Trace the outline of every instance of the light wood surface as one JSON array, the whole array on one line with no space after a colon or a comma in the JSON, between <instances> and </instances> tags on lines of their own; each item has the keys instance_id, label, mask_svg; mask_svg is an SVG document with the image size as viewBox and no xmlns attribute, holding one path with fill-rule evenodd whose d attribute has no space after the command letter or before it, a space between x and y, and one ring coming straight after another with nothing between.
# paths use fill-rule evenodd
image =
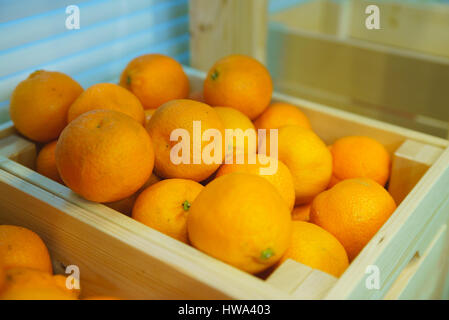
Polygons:
<instances>
[{"instance_id":1,"label":"light wood surface","mask_svg":"<svg viewBox=\"0 0 449 320\"><path fill-rule=\"evenodd\" d=\"M264 63L266 56L267 20L268 12L267 4L269 0L247 0L243 1L239 0L190 0L189 5L189 9L191 66L198 69L206 71L210 69L214 62L223 57L230 54L244 54L249 55Z\"/></svg>"},{"instance_id":2,"label":"light wood surface","mask_svg":"<svg viewBox=\"0 0 449 320\"><path fill-rule=\"evenodd\" d=\"M395 152L392 159L392 167L388 190L395 200L396 204L400 204L430 167L432 166L441 155L443 153L444 149L422 143L412 140L406 140Z\"/></svg>"},{"instance_id":3,"label":"light wood surface","mask_svg":"<svg viewBox=\"0 0 449 320\"><path fill-rule=\"evenodd\" d=\"M447 275L449 271L449 234L447 230L447 224L443 224L439 229L428 248L424 251L422 256L416 255L399 276L384 298L390 300L403 299L437 299L442 296Z\"/></svg>"},{"instance_id":4,"label":"light wood surface","mask_svg":"<svg viewBox=\"0 0 449 320\"><path fill-rule=\"evenodd\" d=\"M2 156L19 163L29 168L35 168L36 152L36 145L32 142L13 133L5 137L0 140L0 156Z\"/></svg>"},{"instance_id":5,"label":"light wood surface","mask_svg":"<svg viewBox=\"0 0 449 320\"><path fill-rule=\"evenodd\" d=\"M270 16L268 59L276 89L287 94L301 97L388 122L444 137L448 136L449 120L449 110L447 106L449 95L447 88L449 81L449 57L432 55L422 51L411 51L406 48L394 46L365 39L352 37L354 23L358 26L359 33L374 35L380 30L366 30L360 19L366 17L365 13L357 14L358 21L353 23L347 32L347 36L338 36L337 32L341 10L337 3L330 1L311 1ZM405 14L406 9L402 9L396 13L410 20L406 23L399 24L403 34L407 25L412 25L411 30L404 39L412 44L418 36L413 31L420 28L421 24L414 26L413 13ZM449 35L447 27L441 25L440 32L445 32L445 36L435 33L427 38L431 41L448 47L448 41L444 41ZM431 24L435 29L442 24L441 19L437 19ZM384 34L389 32L390 28L385 28L380 31ZM310 17L296 20L295 16ZM437 11L436 15L443 14L444 10ZM445 24L449 24L449 12L447 18ZM321 21L314 21L316 16ZM350 12L355 15L353 7ZM392 39L399 37L397 33ZM404 4L400 8L408 6Z\"/></svg>"},{"instance_id":6,"label":"light wood surface","mask_svg":"<svg viewBox=\"0 0 449 320\"><path fill-rule=\"evenodd\" d=\"M288 259L280 265L266 280L269 284L282 290L290 294L310 275L313 269L307 266L290 259Z\"/></svg>"},{"instance_id":7,"label":"light wood surface","mask_svg":"<svg viewBox=\"0 0 449 320\"><path fill-rule=\"evenodd\" d=\"M424 4L410 3L406 3L399 1L381 1L351 0L350 3L352 13L349 17L350 30L348 36L354 38L425 53L433 55L445 56L449 58L449 7L444 4L429 3ZM374 31L365 28L365 20L367 16L364 9L370 4L374 4L379 7L380 15L381 29Z\"/></svg>"}]
</instances>

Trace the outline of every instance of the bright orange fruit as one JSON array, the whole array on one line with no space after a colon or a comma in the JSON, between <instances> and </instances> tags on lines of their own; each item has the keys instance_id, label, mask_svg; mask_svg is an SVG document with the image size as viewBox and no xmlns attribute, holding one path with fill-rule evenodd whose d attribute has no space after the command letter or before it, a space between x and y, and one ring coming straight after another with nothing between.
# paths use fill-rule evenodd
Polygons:
<instances>
[{"instance_id":1,"label":"bright orange fruit","mask_svg":"<svg viewBox=\"0 0 449 320\"><path fill-rule=\"evenodd\" d=\"M223 124L217 112L211 107L206 104L191 100L181 99L168 102L158 108L153 115L146 127L154 143L155 149L155 171L158 176L162 178L175 178L190 179L196 181L201 181L207 178L218 169L224 158L224 137L225 137ZM220 134L221 141L217 141L213 138L209 141L203 140L202 137L207 129L216 129ZM216 149L222 148L221 153L216 153L206 148L208 146L213 145L217 142ZM205 161L204 156L212 155L214 158L216 154L218 159L209 163ZM181 132L187 136L182 135L176 140L171 139L172 133ZM173 159L173 153L180 158L186 156L186 163L178 159L179 163ZM194 132L194 125L197 125L198 132ZM185 144L189 150L180 148ZM199 146L196 153L194 145ZM198 143L193 142L197 139ZM179 150L175 149L180 146Z\"/></svg>"},{"instance_id":2,"label":"bright orange fruit","mask_svg":"<svg viewBox=\"0 0 449 320\"><path fill-rule=\"evenodd\" d=\"M270 104L266 110L254 121L255 126L259 129L273 129L278 128L289 125L297 125L307 129L312 129L310 122L306 115L296 106L291 104L280 102L275 102Z\"/></svg>"},{"instance_id":3,"label":"bright orange fruit","mask_svg":"<svg viewBox=\"0 0 449 320\"><path fill-rule=\"evenodd\" d=\"M307 203L309 204L306 204L294 207L292 211L292 220L299 221L306 221L306 222L310 220L310 215L311 203Z\"/></svg>"},{"instance_id":4,"label":"bright orange fruit","mask_svg":"<svg viewBox=\"0 0 449 320\"><path fill-rule=\"evenodd\" d=\"M349 265L348 258L345 249L339 241L331 234L322 228L314 224L302 221L294 221L292 224L292 239L289 247L279 263L281 263L287 259L291 259L306 265L314 269L318 269L337 277L341 275Z\"/></svg>"},{"instance_id":5,"label":"bright orange fruit","mask_svg":"<svg viewBox=\"0 0 449 320\"><path fill-rule=\"evenodd\" d=\"M59 183L63 184L62 180L57 169L56 164L55 153L57 141L54 141L47 144L40 150L36 159L36 171L41 174Z\"/></svg>"},{"instance_id":6,"label":"bright orange fruit","mask_svg":"<svg viewBox=\"0 0 449 320\"><path fill-rule=\"evenodd\" d=\"M78 117L65 128L58 141L56 149L56 164L61 177L68 187L88 200L99 202L110 202L123 199L135 193L149 178L153 170L154 158L154 153L151 139L142 125L125 114L110 110L93 110Z\"/></svg>"},{"instance_id":7,"label":"bright orange fruit","mask_svg":"<svg viewBox=\"0 0 449 320\"><path fill-rule=\"evenodd\" d=\"M136 95L141 102L145 109L154 109L171 100L187 98L189 93L189 81L181 65L177 61L170 57L159 54L146 54L133 59L127 66L123 72L120 79L120 85L128 89Z\"/></svg>"},{"instance_id":8,"label":"bright orange fruit","mask_svg":"<svg viewBox=\"0 0 449 320\"><path fill-rule=\"evenodd\" d=\"M392 214L396 208L396 204L390 194L379 184L372 179L364 178L342 180L330 189L319 194L313 201L310 216L310 221L320 226L328 231L336 237L346 249L349 259L353 260L363 248L376 233Z\"/></svg>"},{"instance_id":9,"label":"bright orange fruit","mask_svg":"<svg viewBox=\"0 0 449 320\"><path fill-rule=\"evenodd\" d=\"M89 111L101 109L106 110L112 110L121 112L131 117L140 123L144 124L145 117L144 110L142 105L137 97L127 90L118 85L110 83L100 83L92 86L87 89L73 102L68 111L67 119L69 123L82 114Z\"/></svg>"},{"instance_id":10,"label":"bright orange fruit","mask_svg":"<svg viewBox=\"0 0 449 320\"><path fill-rule=\"evenodd\" d=\"M215 63L209 71L204 82L204 98L206 103L212 106L222 106L235 108L243 113L252 120L258 117L267 107L271 99L273 88L271 77L266 67L255 59L244 55L231 55L221 59Z\"/></svg>"},{"instance_id":11,"label":"bright orange fruit","mask_svg":"<svg viewBox=\"0 0 449 320\"><path fill-rule=\"evenodd\" d=\"M318 194L327 188L332 174L332 157L330 152L324 143L313 131L297 126L285 126L278 129L278 157L289 169L292 175L295 187L295 191L296 197L295 204L300 205L308 203Z\"/></svg>"},{"instance_id":12,"label":"bright orange fruit","mask_svg":"<svg viewBox=\"0 0 449 320\"><path fill-rule=\"evenodd\" d=\"M142 192L137 199L134 205L132 213L132 217L138 221L148 226L183 242L188 243L187 230L187 217L192 203L204 187L197 182L191 180L181 179L166 179L155 184L149 187Z\"/></svg>"},{"instance_id":13,"label":"bright orange fruit","mask_svg":"<svg viewBox=\"0 0 449 320\"><path fill-rule=\"evenodd\" d=\"M250 273L258 273L270 267L280 259L289 245L291 233L291 221L290 210L273 185L263 178L257 175L245 173L230 173L213 180L204 188L193 202L187 219L188 235L193 246L206 253L225 262Z\"/></svg>"},{"instance_id":14,"label":"bright orange fruit","mask_svg":"<svg viewBox=\"0 0 449 320\"><path fill-rule=\"evenodd\" d=\"M0 225L0 255L2 258L5 268L22 267L43 271L43 272L52 273L52 265L47 247L42 240L37 234L30 230L22 227L10 225Z\"/></svg>"},{"instance_id":15,"label":"bright orange fruit","mask_svg":"<svg viewBox=\"0 0 449 320\"><path fill-rule=\"evenodd\" d=\"M245 163L241 164L223 164L219 169L216 174L216 178L217 178L223 175L235 172L249 173L259 175L269 181L277 190L281 196L285 201L289 209L292 210L294 205L295 199L295 191L294 187L293 178L289 170L285 164L278 160L278 166L276 172L272 174L263 175L261 169L268 166L261 163L257 157L257 162L254 164Z\"/></svg>"},{"instance_id":16,"label":"bright orange fruit","mask_svg":"<svg viewBox=\"0 0 449 320\"><path fill-rule=\"evenodd\" d=\"M24 268L12 268L7 270L5 287L0 294L0 300L77 300L79 294L79 290L70 290L65 285L65 281L66 277L60 275L54 276L46 272Z\"/></svg>"},{"instance_id":17,"label":"bright orange fruit","mask_svg":"<svg viewBox=\"0 0 449 320\"><path fill-rule=\"evenodd\" d=\"M55 72L39 70L29 75L29 77L17 85L12 94L10 102L10 116L17 130L25 136L32 140L40 142L48 142L56 139L67 124L67 113L69 108L72 103L83 91L82 87L74 80L67 75L59 72Z\"/></svg>"},{"instance_id":18,"label":"bright orange fruit","mask_svg":"<svg viewBox=\"0 0 449 320\"><path fill-rule=\"evenodd\" d=\"M340 181L345 179L356 178L369 178L374 180L384 186L389 178L391 164L390 155L384 146L376 140L365 136L349 136L338 139L330 148L333 158L333 174L330 186L334 185Z\"/></svg>"}]
</instances>

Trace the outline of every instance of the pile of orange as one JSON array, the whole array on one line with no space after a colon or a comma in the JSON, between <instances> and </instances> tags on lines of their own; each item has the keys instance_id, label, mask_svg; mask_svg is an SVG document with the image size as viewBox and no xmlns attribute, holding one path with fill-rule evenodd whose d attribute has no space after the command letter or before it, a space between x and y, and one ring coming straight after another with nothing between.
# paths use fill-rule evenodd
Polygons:
<instances>
[{"instance_id":1,"label":"pile of orange","mask_svg":"<svg viewBox=\"0 0 449 320\"><path fill-rule=\"evenodd\" d=\"M216 62L205 77L203 91L189 92L189 81L181 66L175 60L162 55L150 54L133 59L122 73L119 84L96 84L83 92L80 86L66 75L44 71L34 73L17 87L11 101L11 116L19 132L35 141L48 143L41 150L37 159L37 171L54 180L63 183L84 198L119 209L141 223L247 272L255 274L277 265L286 259L292 259L339 277L392 213L396 205L384 187L390 176L390 156L382 144L374 139L363 136L341 137L328 146L313 129L306 112L297 106L272 100L272 80L267 69L255 59L241 55L231 55ZM240 137L228 135L230 128L241 133ZM52 104L51 112L44 107Z\"/></svg>"},{"instance_id":2,"label":"pile of orange","mask_svg":"<svg viewBox=\"0 0 449 320\"><path fill-rule=\"evenodd\" d=\"M79 300L81 291L79 281L74 278L69 279L63 275L54 275L49 252L42 239L34 232L26 228L10 225L0 225L0 300ZM67 283L71 284L69 287Z\"/></svg>"}]
</instances>

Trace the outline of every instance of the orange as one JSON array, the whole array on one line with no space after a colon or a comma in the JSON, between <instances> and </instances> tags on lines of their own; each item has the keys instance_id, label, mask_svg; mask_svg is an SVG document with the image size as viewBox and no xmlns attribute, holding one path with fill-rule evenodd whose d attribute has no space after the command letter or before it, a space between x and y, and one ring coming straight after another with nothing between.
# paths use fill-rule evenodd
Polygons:
<instances>
[{"instance_id":1,"label":"orange","mask_svg":"<svg viewBox=\"0 0 449 320\"><path fill-rule=\"evenodd\" d=\"M10 104L10 115L16 129L23 135L32 140L40 142L47 142L57 139L59 135L67 123L66 119L68 110L73 101L82 93L83 89L79 84L67 75L57 72L39 70L30 74L28 78L19 83L12 93Z\"/></svg>"},{"instance_id":2,"label":"orange","mask_svg":"<svg viewBox=\"0 0 449 320\"><path fill-rule=\"evenodd\" d=\"M147 129L154 143L155 149L155 171L157 175L163 178L177 178L190 179L196 181L201 181L209 177L219 167L223 160L224 156L223 148L224 132L222 121L216 111L211 107L206 104L191 100L181 99L168 102L158 108L151 118L147 126ZM201 139L207 129L216 129L221 134L216 142L214 137L208 141ZM204 155L210 155L217 158L209 164L205 160ZM215 146L215 150L208 149L208 146ZM194 121L197 128L196 133L194 130ZM194 140L199 142L194 144ZM173 135L173 139L169 138Z\"/></svg>"},{"instance_id":3,"label":"orange","mask_svg":"<svg viewBox=\"0 0 449 320\"><path fill-rule=\"evenodd\" d=\"M228 139L227 145L225 146L226 154L225 156L230 156L230 151L234 152L233 153L233 159L236 159L236 154L239 153L246 155L250 152L255 154L257 149L257 134L254 126L250 119L245 115L239 111L235 109L227 107L214 107L214 109L218 114L223 124L225 129L233 129L235 134L240 134L245 135L247 132L248 136L242 136L244 140L241 140L236 137L230 137L233 139ZM251 134L253 135L253 140L250 140ZM231 162L236 163L236 160ZM225 133L225 140L226 138L226 131ZM237 131L240 129L241 131Z\"/></svg>"},{"instance_id":4,"label":"orange","mask_svg":"<svg viewBox=\"0 0 449 320\"><path fill-rule=\"evenodd\" d=\"M290 210L292 210L294 205L295 199L295 192L293 180L292 176L287 166L280 161L277 162L277 169L275 173L266 175L262 174L261 168L268 167L268 165L263 165L257 157L257 162L254 164L245 163L243 164L223 164L217 172L216 176L217 178L223 175L235 172L249 173L259 175L269 181L276 189L284 200Z\"/></svg>"},{"instance_id":5,"label":"orange","mask_svg":"<svg viewBox=\"0 0 449 320\"><path fill-rule=\"evenodd\" d=\"M130 196L121 200L120 200L113 202L105 203L103 204L107 206L128 216L131 216L132 210L132 209L137 198L141 191L142 191L148 187L160 181L161 179L154 174L151 174L151 175L147 182L136 192Z\"/></svg>"},{"instance_id":6,"label":"orange","mask_svg":"<svg viewBox=\"0 0 449 320\"><path fill-rule=\"evenodd\" d=\"M232 173L220 177L209 183L200 193L192 204L187 220L188 234L192 245L204 252L233 266L250 273L258 273L270 267L280 259L289 245L291 233L291 219L289 209L273 185L263 178L257 175L245 173Z\"/></svg>"},{"instance_id":7,"label":"orange","mask_svg":"<svg viewBox=\"0 0 449 320\"><path fill-rule=\"evenodd\" d=\"M151 140L143 126L125 114L110 110L93 110L78 117L65 128L58 141L56 149L56 164L62 179L68 187L88 200L99 202L110 202L123 199L133 194L148 180L152 172L154 161L154 153Z\"/></svg>"},{"instance_id":8,"label":"orange","mask_svg":"<svg viewBox=\"0 0 449 320\"><path fill-rule=\"evenodd\" d=\"M47 247L42 240L37 234L30 230L22 227L9 225L0 225L0 254L3 258L3 262L6 269L16 267L24 267L38 270L49 273L52 273L52 265Z\"/></svg>"},{"instance_id":9,"label":"orange","mask_svg":"<svg viewBox=\"0 0 449 320\"><path fill-rule=\"evenodd\" d=\"M292 235L291 244L282 258L280 263L288 259L294 260L310 267L314 269L318 269L337 277L341 275L349 265L348 257L344 248L340 242L331 234L322 228L314 224L302 221L294 221L292 224Z\"/></svg>"},{"instance_id":10,"label":"orange","mask_svg":"<svg viewBox=\"0 0 449 320\"><path fill-rule=\"evenodd\" d=\"M231 55L218 60L209 71L204 82L204 91L203 91L205 102L213 106L223 106L235 108L243 113L252 120L258 117L266 108L270 102L273 89L271 77L266 67L255 59L244 55Z\"/></svg>"},{"instance_id":11,"label":"orange","mask_svg":"<svg viewBox=\"0 0 449 320\"><path fill-rule=\"evenodd\" d=\"M157 109L146 109L144 113L145 115L145 125L147 125L152 116L156 110Z\"/></svg>"},{"instance_id":12,"label":"orange","mask_svg":"<svg viewBox=\"0 0 449 320\"><path fill-rule=\"evenodd\" d=\"M396 204L391 196L383 187L373 180L367 178L345 179L330 189L318 195L313 201L310 216L310 221L320 226L328 231L332 234L340 241L347 251L349 259L352 261L387 220L396 208Z\"/></svg>"},{"instance_id":13,"label":"orange","mask_svg":"<svg viewBox=\"0 0 449 320\"><path fill-rule=\"evenodd\" d=\"M255 126L259 129L272 129L279 128L283 126L292 125L297 125L307 129L312 129L310 122L306 115L296 106L291 104L280 102L275 102L270 105L254 122Z\"/></svg>"},{"instance_id":14,"label":"orange","mask_svg":"<svg viewBox=\"0 0 449 320\"><path fill-rule=\"evenodd\" d=\"M189 93L189 81L181 65L177 61L170 57L159 54L146 54L133 59L127 66L123 72L120 79L120 85L128 89L135 94L141 102L145 109L153 109L171 100L187 98Z\"/></svg>"},{"instance_id":15,"label":"orange","mask_svg":"<svg viewBox=\"0 0 449 320\"><path fill-rule=\"evenodd\" d=\"M110 296L93 296L89 297L82 300L121 300L121 299L116 297Z\"/></svg>"},{"instance_id":16,"label":"orange","mask_svg":"<svg viewBox=\"0 0 449 320\"><path fill-rule=\"evenodd\" d=\"M390 160L390 155L383 145L376 140L365 136L350 136L337 139L330 149L333 157L333 175L330 186L334 185L340 181L345 179L356 178L370 178L384 186L389 178L391 161Z\"/></svg>"},{"instance_id":17,"label":"orange","mask_svg":"<svg viewBox=\"0 0 449 320\"><path fill-rule=\"evenodd\" d=\"M187 230L187 216L190 210L191 205L197 196L204 187L197 182L191 180L181 179L168 179L159 182L149 187L142 192L137 199L134 205L131 217L148 226L185 243L188 243Z\"/></svg>"},{"instance_id":18,"label":"orange","mask_svg":"<svg viewBox=\"0 0 449 320\"><path fill-rule=\"evenodd\" d=\"M60 176L56 166L55 153L57 141L56 140L49 143L44 146L40 151L36 159L36 171L41 174L53 180L62 184L63 182Z\"/></svg>"},{"instance_id":19,"label":"orange","mask_svg":"<svg viewBox=\"0 0 449 320\"><path fill-rule=\"evenodd\" d=\"M0 300L76 300L80 292L76 290L72 291L65 287L65 281L61 281L60 279L65 279L65 276L54 276L45 272L24 268L12 268L7 270L5 287L0 295Z\"/></svg>"},{"instance_id":20,"label":"orange","mask_svg":"<svg viewBox=\"0 0 449 320\"><path fill-rule=\"evenodd\" d=\"M142 105L137 97L127 90L120 86L112 83L100 83L92 86L85 90L73 103L69 108L67 118L69 123L82 114L86 112L99 109L108 110L112 110L124 113L134 119L139 123L144 124L145 117L144 110Z\"/></svg>"},{"instance_id":21,"label":"orange","mask_svg":"<svg viewBox=\"0 0 449 320\"><path fill-rule=\"evenodd\" d=\"M6 281L6 271L4 266L3 257L4 256L0 256L0 295L1 293Z\"/></svg>"},{"instance_id":22,"label":"orange","mask_svg":"<svg viewBox=\"0 0 449 320\"><path fill-rule=\"evenodd\" d=\"M307 203L309 204L306 204L294 207L292 211L292 220L299 221L306 221L306 222L310 220L310 213L311 203Z\"/></svg>"},{"instance_id":23,"label":"orange","mask_svg":"<svg viewBox=\"0 0 449 320\"><path fill-rule=\"evenodd\" d=\"M285 126L278 129L278 157L289 169L292 175L295 187L295 205L301 205L311 202L316 195L325 190L329 183L332 172L332 158L330 152L324 143L313 131L297 126Z\"/></svg>"}]
</instances>

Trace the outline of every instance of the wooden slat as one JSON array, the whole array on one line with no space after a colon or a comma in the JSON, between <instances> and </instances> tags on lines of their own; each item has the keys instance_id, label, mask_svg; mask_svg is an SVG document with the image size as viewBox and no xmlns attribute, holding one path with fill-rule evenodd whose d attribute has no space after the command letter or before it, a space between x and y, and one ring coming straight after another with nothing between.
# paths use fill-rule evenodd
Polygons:
<instances>
[{"instance_id":1,"label":"wooden slat","mask_svg":"<svg viewBox=\"0 0 449 320\"><path fill-rule=\"evenodd\" d=\"M427 53L430 54L449 57L449 7L444 4L426 3L425 5L421 4L404 3L399 1L383 1L351 0L351 5L352 13L348 20L350 25L349 36L355 38L359 39ZM365 13L365 8L372 3L379 7L381 24L381 29L374 31L370 30L365 27L365 20L367 16Z\"/></svg>"},{"instance_id":2,"label":"wooden slat","mask_svg":"<svg viewBox=\"0 0 449 320\"><path fill-rule=\"evenodd\" d=\"M396 299L437 299L442 296L445 282L445 278L449 272L449 234L447 224L443 224L439 229L428 248L424 251L422 256L416 257L407 265L396 280L384 298L389 300Z\"/></svg>"},{"instance_id":3,"label":"wooden slat","mask_svg":"<svg viewBox=\"0 0 449 320\"><path fill-rule=\"evenodd\" d=\"M0 139L2 139L12 134L16 133L16 131L12 122L13 121L6 121L8 122L1 123L0 126Z\"/></svg>"},{"instance_id":4,"label":"wooden slat","mask_svg":"<svg viewBox=\"0 0 449 320\"><path fill-rule=\"evenodd\" d=\"M290 294L292 299L321 299L330 288L337 282L337 278L330 275L319 270L313 269L305 265L290 259L288 259L279 266L269 277L266 281L274 287L281 289L281 290Z\"/></svg>"},{"instance_id":5,"label":"wooden slat","mask_svg":"<svg viewBox=\"0 0 449 320\"><path fill-rule=\"evenodd\" d=\"M266 281L268 283L274 287L278 288L285 292L290 294L309 276L312 271L312 268L302 264L290 259L288 259L280 265L269 277Z\"/></svg>"},{"instance_id":6,"label":"wooden slat","mask_svg":"<svg viewBox=\"0 0 449 320\"><path fill-rule=\"evenodd\" d=\"M396 204L400 204L421 178L432 165L440 157L444 150L441 148L410 140L406 140L397 151L393 154L391 176L388 190L395 200Z\"/></svg>"},{"instance_id":7,"label":"wooden slat","mask_svg":"<svg viewBox=\"0 0 449 320\"><path fill-rule=\"evenodd\" d=\"M408 139L442 148L446 148L449 144L447 140L397 126L342 110L340 110L307 100L278 93L273 93L273 101L286 101L300 107L308 117L315 132L328 144L332 144L336 139L350 135L365 135L376 139L384 145L392 155L406 139Z\"/></svg>"},{"instance_id":8,"label":"wooden slat","mask_svg":"<svg viewBox=\"0 0 449 320\"><path fill-rule=\"evenodd\" d=\"M202 70L207 70L220 58L230 54L244 54L252 56L265 63L266 49L267 21L267 0L247 0L243 1L237 0L190 0L189 12L190 16L191 56L191 65L195 68Z\"/></svg>"},{"instance_id":9,"label":"wooden slat","mask_svg":"<svg viewBox=\"0 0 449 320\"><path fill-rule=\"evenodd\" d=\"M34 143L15 134L12 134L0 140L0 155L9 159L17 162L29 168L35 168L36 151L36 147Z\"/></svg>"},{"instance_id":10,"label":"wooden slat","mask_svg":"<svg viewBox=\"0 0 449 320\"><path fill-rule=\"evenodd\" d=\"M323 22L307 23L303 24L300 19L294 19L295 16L310 16L311 21L316 11L320 12L319 2L313 1L274 15L270 20L268 54L269 58L269 67L274 79L276 89L283 92L404 126L447 137L449 113L446 103L449 99L449 93L445 86L449 81L449 58L421 53L352 38L340 38L336 36L335 18L339 16L339 10L324 10L318 16ZM409 32L410 42L414 39L413 33ZM334 30L330 30L327 21ZM308 63L298 63L305 60Z\"/></svg>"},{"instance_id":11,"label":"wooden slat","mask_svg":"<svg viewBox=\"0 0 449 320\"><path fill-rule=\"evenodd\" d=\"M292 293L293 299L304 299L311 300L322 299L325 295L335 284L338 280L337 278L324 272L315 269L306 278Z\"/></svg>"}]
</instances>

